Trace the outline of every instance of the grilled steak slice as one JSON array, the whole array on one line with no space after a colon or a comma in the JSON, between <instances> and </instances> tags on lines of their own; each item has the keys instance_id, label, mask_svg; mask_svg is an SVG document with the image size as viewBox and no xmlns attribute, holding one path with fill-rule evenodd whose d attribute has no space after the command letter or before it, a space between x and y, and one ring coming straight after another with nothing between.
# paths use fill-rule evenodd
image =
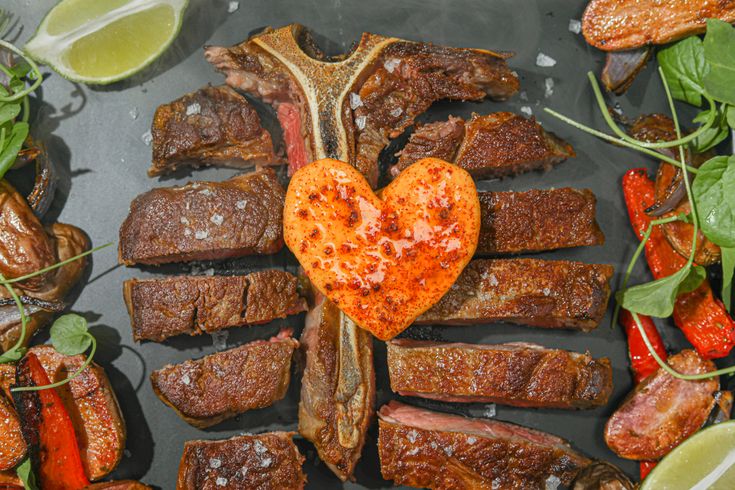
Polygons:
<instances>
[{"instance_id":1,"label":"grilled steak slice","mask_svg":"<svg viewBox=\"0 0 735 490\"><path fill-rule=\"evenodd\" d=\"M425 410L392 401L379 410L379 437L378 446L382 476L400 485L437 489L482 488L523 489L546 489L546 480L553 476L559 479L563 485L569 485L580 470L590 464L590 460L573 450L567 442L556 436L513 424L493 420L475 419Z\"/></svg>"},{"instance_id":2,"label":"grilled steak slice","mask_svg":"<svg viewBox=\"0 0 735 490\"><path fill-rule=\"evenodd\" d=\"M595 328L604 317L610 293L609 282L613 273L613 266L556 260L520 259L473 260L462 273L450 290L439 302L417 319L417 323L450 325L495 322L508 322L548 328L567 328L587 331Z\"/></svg>"},{"instance_id":3,"label":"grilled steak slice","mask_svg":"<svg viewBox=\"0 0 735 490\"><path fill-rule=\"evenodd\" d=\"M580 409L605 405L612 391L612 370L608 358L594 359L588 354L580 354L563 350L549 349L534 344L516 343L489 345L424 341L398 338L388 343L388 366L392 390L404 396L415 396L451 402L494 402L511 406Z\"/></svg>"},{"instance_id":4,"label":"grilled steak slice","mask_svg":"<svg viewBox=\"0 0 735 490\"><path fill-rule=\"evenodd\" d=\"M130 211L120 230L119 261L125 265L142 264L152 265L173 262L220 259L256 254L268 254L278 252L283 247L282 214L285 192L272 170L267 169L237 176L223 182L195 182L184 186L154 189L139 196L131 203Z\"/></svg>"},{"instance_id":5,"label":"grilled steak slice","mask_svg":"<svg viewBox=\"0 0 735 490\"><path fill-rule=\"evenodd\" d=\"M375 400L375 373L373 363L373 347L370 333L358 327L350 320L331 302L319 294L315 306L309 311L301 341L306 351L306 365L302 381L301 398L299 406L299 433L314 444L320 457L335 474L343 481L351 478L365 442L368 427L373 417Z\"/></svg>"},{"instance_id":6,"label":"grilled steak slice","mask_svg":"<svg viewBox=\"0 0 735 490\"><path fill-rule=\"evenodd\" d=\"M585 10L582 22L583 35L588 43L603 51L616 51L633 49L652 44L665 44L686 37L704 32L706 28L706 18L718 18L730 23L735 22L735 2L731 0L714 1L710 0L692 0L684 2L662 2L655 0L592 0Z\"/></svg>"},{"instance_id":7,"label":"grilled steak slice","mask_svg":"<svg viewBox=\"0 0 735 490\"><path fill-rule=\"evenodd\" d=\"M524 192L478 192L481 209L481 230L476 253L483 255L510 254L541 251L580 246L602 245L605 239L595 219L596 198L592 192L586 189L561 188L548 190L532 190Z\"/></svg>"},{"instance_id":8,"label":"grilled steak slice","mask_svg":"<svg viewBox=\"0 0 735 490\"><path fill-rule=\"evenodd\" d=\"M475 114L469 122L460 124L461 119L451 118L445 123L435 123L419 127L411 136L408 143L400 153L398 163L391 168L391 174L396 177L400 172L420 158L432 156L445 159L450 156L450 161L468 171L475 179L498 178L539 169L547 169L576 155L571 146L553 134L545 131L533 118L527 119L519 115L507 112L498 112L482 116Z\"/></svg>"},{"instance_id":9,"label":"grilled steak slice","mask_svg":"<svg viewBox=\"0 0 735 490\"><path fill-rule=\"evenodd\" d=\"M21 422L11 400L4 393L0 393L0 472L13 469L26 457L27 446L22 433Z\"/></svg>"},{"instance_id":10,"label":"grilled steak slice","mask_svg":"<svg viewBox=\"0 0 735 490\"><path fill-rule=\"evenodd\" d=\"M228 84L273 104L284 131L291 173L311 161L329 157L353 163L375 187L378 179L378 155L392 137L396 137L435 101L441 99L478 100L488 96L502 101L518 91L519 80L505 63L506 55L478 49L458 49L413 42L365 33L355 48L347 55L330 60L311 41L303 26L294 24L275 30L267 30L232 48L212 47L206 49L206 58L219 70L226 74ZM298 43L305 38L308 42L305 48Z\"/></svg>"},{"instance_id":11,"label":"grilled steak slice","mask_svg":"<svg viewBox=\"0 0 735 490\"><path fill-rule=\"evenodd\" d=\"M292 354L299 344L287 329L268 341L256 341L231 349L215 353L196 360L191 360L175 365L168 365L151 373L151 381L154 391L161 400L175 410L180 417L195 427L205 428L249 410L270 406L284 397L290 381L290 371Z\"/></svg>"},{"instance_id":12,"label":"grilled steak slice","mask_svg":"<svg viewBox=\"0 0 735 490\"><path fill-rule=\"evenodd\" d=\"M131 319L133 337L136 341L147 340L160 341L176 335L197 335L214 332L227 328L266 323L298 313L306 310L306 301L297 291L297 278L288 272L276 270L264 270L241 276L182 276L162 279L130 280L124 282L124 297Z\"/></svg>"},{"instance_id":13,"label":"grilled steak slice","mask_svg":"<svg viewBox=\"0 0 735 490\"><path fill-rule=\"evenodd\" d=\"M255 435L240 435L227 440L211 441L200 440L186 442L180 464L176 490L237 490L248 489L271 490L302 490L307 479L301 468L304 459L291 439L294 433L288 432L272 432Z\"/></svg>"},{"instance_id":14,"label":"grilled steak slice","mask_svg":"<svg viewBox=\"0 0 735 490\"><path fill-rule=\"evenodd\" d=\"M693 381L681 380L659 369L636 386L634 390L608 420L605 429L605 440L610 449L623 458L638 460L655 460L661 458L703 426L715 404L715 396L719 386L719 377ZM694 350L685 350L668 358L668 364L678 372L686 374L698 374L716 370L716 366L710 361L703 359Z\"/></svg>"},{"instance_id":15,"label":"grilled steak slice","mask_svg":"<svg viewBox=\"0 0 735 490\"><path fill-rule=\"evenodd\" d=\"M251 165L278 163L274 154L270 134L262 128L259 116L246 99L228 86L213 87L208 86L184 96L170 103L159 106L155 113L152 128L152 165L148 172L151 177L174 171L180 166L220 165L241 168Z\"/></svg>"}]
</instances>

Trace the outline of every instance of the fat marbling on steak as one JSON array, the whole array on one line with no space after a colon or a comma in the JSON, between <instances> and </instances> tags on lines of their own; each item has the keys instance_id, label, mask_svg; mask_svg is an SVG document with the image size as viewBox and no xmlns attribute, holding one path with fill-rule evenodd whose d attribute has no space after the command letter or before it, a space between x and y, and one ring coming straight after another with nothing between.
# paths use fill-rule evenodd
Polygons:
<instances>
[{"instance_id":1,"label":"fat marbling on steak","mask_svg":"<svg viewBox=\"0 0 735 490\"><path fill-rule=\"evenodd\" d=\"M479 49L452 48L365 33L351 52L332 60L322 53L302 26L293 24L277 29L268 29L231 48L209 47L205 53L208 60L227 77L226 82L231 86L249 93L273 105L283 128L291 172L317 159L334 158L353 164L375 188L378 181L378 155L391 139L398 136L438 99L479 100L487 96L503 101L519 90L518 76L506 65L507 55Z\"/></svg>"},{"instance_id":2,"label":"fat marbling on steak","mask_svg":"<svg viewBox=\"0 0 735 490\"><path fill-rule=\"evenodd\" d=\"M195 427L205 428L249 410L266 407L283 398L289 385L292 354L299 344L291 335L290 330L283 330L278 336L266 341L256 341L234 348L209 355L197 360L190 360L180 364L166 366L151 373L151 381L154 391L163 402L173 408L180 417Z\"/></svg>"},{"instance_id":3,"label":"fat marbling on steak","mask_svg":"<svg viewBox=\"0 0 735 490\"><path fill-rule=\"evenodd\" d=\"M467 171L476 179L499 178L539 169L547 170L552 167L575 155L573 147L552 133L546 131L532 118L528 119L522 116L508 112L498 112L482 116L475 114L470 121L466 122L459 118L451 117L446 121L435 122L419 126L410 137L408 142L398 154L400 160L390 169L391 175L396 176L407 167L422 158L429 157L437 157L454 163Z\"/></svg>"},{"instance_id":4,"label":"fat marbling on steak","mask_svg":"<svg viewBox=\"0 0 735 490\"><path fill-rule=\"evenodd\" d=\"M380 409L378 447L382 476L400 485L433 489L484 489L497 488L519 490L544 490L548 479L556 476L562 485L569 485L579 471L590 464L590 460L573 450L566 441L556 436L514 424L488 419L475 419L422 409L392 401Z\"/></svg>"},{"instance_id":5,"label":"fat marbling on steak","mask_svg":"<svg viewBox=\"0 0 735 490\"><path fill-rule=\"evenodd\" d=\"M441 300L417 319L415 323L452 325L494 322L508 322L548 328L567 328L587 331L596 328L605 314L610 293L609 282L613 273L613 266L601 264L588 264L570 261L516 258L512 259L474 259L465 269L451 288Z\"/></svg>"},{"instance_id":6,"label":"fat marbling on steak","mask_svg":"<svg viewBox=\"0 0 735 490\"><path fill-rule=\"evenodd\" d=\"M596 202L595 195L588 189L559 188L547 190L531 190L523 192L506 191L502 192L478 192L481 210L481 229L476 254L483 255L512 254L544 251L571 247L601 245L605 242L605 238L595 218Z\"/></svg>"},{"instance_id":7,"label":"fat marbling on steak","mask_svg":"<svg viewBox=\"0 0 735 490\"><path fill-rule=\"evenodd\" d=\"M195 182L179 187L157 188L140 195L131 203L130 212L120 228L119 261L125 265L142 264L153 265L174 262L220 259L256 254L268 254L278 252L283 246L282 216L285 192L272 170L264 169L250 173L236 176L223 182Z\"/></svg>"},{"instance_id":8,"label":"fat marbling on steak","mask_svg":"<svg viewBox=\"0 0 735 490\"><path fill-rule=\"evenodd\" d=\"M214 332L226 328L262 324L307 310L306 300L298 293L298 279L287 271L265 270L237 276L181 276L166 278L141 280L133 279L124 282L124 297L131 320L133 338L137 341L145 340L160 341L176 335L197 335Z\"/></svg>"},{"instance_id":9,"label":"fat marbling on steak","mask_svg":"<svg viewBox=\"0 0 735 490\"><path fill-rule=\"evenodd\" d=\"M373 338L369 332L359 327L342 313L331 301L317 293L314 305L307 314L306 325L301 338L301 343L306 352L306 365L302 380L301 397L299 405L299 433L314 444L322 461L343 481L351 478L365 442L367 431L374 415L375 393L375 372L373 362Z\"/></svg>"},{"instance_id":10,"label":"fat marbling on steak","mask_svg":"<svg viewBox=\"0 0 735 490\"><path fill-rule=\"evenodd\" d=\"M246 99L228 86L208 86L184 96L170 103L159 106L155 113L152 126L152 164L147 174L151 177L171 172L182 166L216 165L243 168L248 166L279 163L274 154L271 136L261 125L259 116Z\"/></svg>"},{"instance_id":11,"label":"fat marbling on steak","mask_svg":"<svg viewBox=\"0 0 735 490\"><path fill-rule=\"evenodd\" d=\"M208 440L186 441L179 467L176 490L240 490L247 489L270 490L302 490L306 482L306 477L302 470L303 457L292 440L293 432L270 432L254 435L241 435L225 440L206 441Z\"/></svg>"},{"instance_id":12,"label":"fat marbling on steak","mask_svg":"<svg viewBox=\"0 0 735 490\"><path fill-rule=\"evenodd\" d=\"M612 369L608 358L594 359L588 354L581 354L564 350L548 349L538 345L526 343L512 343L495 345L439 342L404 339L395 339L387 343L388 367L392 390L404 396L414 396L451 402L491 402L522 407L581 409L605 405L612 391Z\"/></svg>"}]
</instances>

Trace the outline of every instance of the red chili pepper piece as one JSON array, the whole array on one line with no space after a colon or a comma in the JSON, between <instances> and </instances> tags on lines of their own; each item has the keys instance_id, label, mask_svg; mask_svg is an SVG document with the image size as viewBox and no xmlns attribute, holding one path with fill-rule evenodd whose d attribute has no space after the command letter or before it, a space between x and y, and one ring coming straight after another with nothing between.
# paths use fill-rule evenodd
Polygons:
<instances>
[{"instance_id":1,"label":"red chili pepper piece","mask_svg":"<svg viewBox=\"0 0 735 490\"><path fill-rule=\"evenodd\" d=\"M735 323L719 300L714 297L710 284L706 279L696 290L678 296L675 306L673 317L676 324L701 356L708 359L726 357L735 345ZM623 189L630 220L634 230L641 240L651 220L644 210L654 202L654 182L648 177L646 169L634 169L627 172L623 178ZM677 253L667 241L660 227L654 227L645 247L645 255L653 276L657 279L671 275L686 264L686 259Z\"/></svg>"},{"instance_id":2,"label":"red chili pepper piece","mask_svg":"<svg viewBox=\"0 0 735 490\"><path fill-rule=\"evenodd\" d=\"M639 467L640 477L642 481L653 469L657 464L659 462L655 461L641 461Z\"/></svg>"},{"instance_id":3,"label":"red chili pepper piece","mask_svg":"<svg viewBox=\"0 0 735 490\"><path fill-rule=\"evenodd\" d=\"M638 383L654 372L660 367L648 349L638 328L630 312L621 308L619 319L620 324L623 326L627 337L629 353L635 383ZM656 327L651 318L644 315L639 315L639 319L656 353L665 361L667 355L663 341Z\"/></svg>"},{"instance_id":4,"label":"red chili pepper piece","mask_svg":"<svg viewBox=\"0 0 735 490\"><path fill-rule=\"evenodd\" d=\"M33 417L30 422L37 422L38 440L37 476L42 490L79 490L90 484L83 468L74 428L72 421L55 389L45 389L32 392L21 392L23 396L37 396L40 404L33 406L40 407L40 418ZM31 382L23 385L45 386L51 383L48 376L35 354L29 353L21 363L25 363Z\"/></svg>"}]
</instances>

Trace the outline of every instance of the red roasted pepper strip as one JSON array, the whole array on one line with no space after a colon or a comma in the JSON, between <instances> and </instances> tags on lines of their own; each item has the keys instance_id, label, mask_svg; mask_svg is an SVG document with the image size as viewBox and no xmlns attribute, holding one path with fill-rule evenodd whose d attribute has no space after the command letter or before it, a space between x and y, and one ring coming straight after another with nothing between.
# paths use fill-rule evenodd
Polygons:
<instances>
[{"instance_id":1,"label":"red roasted pepper strip","mask_svg":"<svg viewBox=\"0 0 735 490\"><path fill-rule=\"evenodd\" d=\"M44 390L16 393L17 398L22 400L23 406L21 410L26 426L24 430L33 431L31 444L38 443L38 456L34 464L41 490L80 490L90 484L83 467L73 424L58 393L53 388ZM48 376L35 354L29 352L18 367L26 372L20 385L31 386L42 386L50 384ZM30 397L39 397L32 401ZM22 376L18 376L20 382Z\"/></svg>"},{"instance_id":2,"label":"red roasted pepper strip","mask_svg":"<svg viewBox=\"0 0 735 490\"><path fill-rule=\"evenodd\" d=\"M735 323L719 300L714 297L710 284L706 279L696 290L680 295L676 302L673 316L676 324L701 356L708 359L726 357L735 345ZM630 220L637 235L641 239L651 220L644 210L654 202L654 182L648 177L646 169L634 169L627 172L623 178L623 189ZM686 259L677 253L666 239L660 227L654 227L645 247L645 255L653 276L657 279L671 275L686 264Z\"/></svg>"},{"instance_id":3,"label":"red roasted pepper strip","mask_svg":"<svg viewBox=\"0 0 735 490\"><path fill-rule=\"evenodd\" d=\"M619 321L625 331L628 341L629 354L635 383L638 383L658 369L659 365L648 349L639 330L630 312L624 309L620 309ZM638 315L640 322L657 354L665 360L667 355L663 341L655 325L649 316L642 315Z\"/></svg>"},{"instance_id":4,"label":"red roasted pepper strip","mask_svg":"<svg viewBox=\"0 0 735 490\"><path fill-rule=\"evenodd\" d=\"M639 465L639 469L640 475L641 480L645 479L647 475L651 472L658 462L656 461L641 461Z\"/></svg>"}]
</instances>

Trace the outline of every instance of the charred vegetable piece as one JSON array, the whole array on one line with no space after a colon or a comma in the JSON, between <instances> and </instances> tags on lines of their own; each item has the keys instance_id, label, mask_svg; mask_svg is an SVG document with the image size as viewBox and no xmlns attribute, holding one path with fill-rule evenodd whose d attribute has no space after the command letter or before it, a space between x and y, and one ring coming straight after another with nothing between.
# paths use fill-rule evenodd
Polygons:
<instances>
[{"instance_id":1,"label":"charred vegetable piece","mask_svg":"<svg viewBox=\"0 0 735 490\"><path fill-rule=\"evenodd\" d=\"M620 313L619 320L625 331L627 338L629 354L634 380L637 384L657 370L659 366L647 347L632 315L626 309L621 309ZM652 319L644 315L639 315L640 322L644 329L649 340L660 357L665 360L667 356L666 350L661 337Z\"/></svg>"},{"instance_id":2,"label":"charred vegetable piece","mask_svg":"<svg viewBox=\"0 0 735 490\"><path fill-rule=\"evenodd\" d=\"M0 471L9 470L15 467L20 463L26 454L27 447L22 432L21 423L17 414L10 400L7 399L5 395L0 393Z\"/></svg>"},{"instance_id":3,"label":"charred vegetable piece","mask_svg":"<svg viewBox=\"0 0 735 490\"><path fill-rule=\"evenodd\" d=\"M581 471L577 476L572 485L572 490L634 490L635 486L625 474L616 467L609 463L601 461L596 461Z\"/></svg>"},{"instance_id":4,"label":"charred vegetable piece","mask_svg":"<svg viewBox=\"0 0 735 490\"><path fill-rule=\"evenodd\" d=\"M608 53L606 57L606 62L601 75L601 80L608 90L618 95L622 95L629 87L639 72L644 68L654 50L648 46L643 48L626 51Z\"/></svg>"}]
</instances>

